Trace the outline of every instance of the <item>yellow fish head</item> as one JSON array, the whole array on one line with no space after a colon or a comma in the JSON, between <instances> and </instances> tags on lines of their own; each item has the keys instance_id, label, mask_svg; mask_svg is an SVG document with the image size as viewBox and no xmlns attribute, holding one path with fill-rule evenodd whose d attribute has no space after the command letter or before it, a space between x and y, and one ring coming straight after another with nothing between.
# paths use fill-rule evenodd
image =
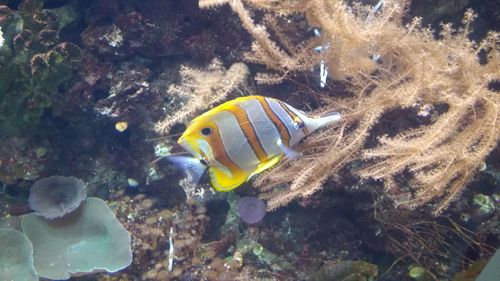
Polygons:
<instances>
[{"instance_id":1,"label":"yellow fish head","mask_svg":"<svg viewBox=\"0 0 500 281\"><path fill-rule=\"evenodd\" d=\"M189 125L185 131L178 140L178 144L180 145L189 152L196 158L200 160L204 160L207 164L212 162L214 158L211 146L211 139L213 138L214 126L213 122L206 121L201 123L199 119L194 119Z\"/></svg>"},{"instance_id":2,"label":"yellow fish head","mask_svg":"<svg viewBox=\"0 0 500 281\"><path fill-rule=\"evenodd\" d=\"M186 129L179 139L178 142L181 146L193 155L193 157L197 159L206 166L208 166L213 187L218 191L228 191L233 189L242 184L245 180L240 173L235 175L232 170L217 160L224 148L220 137L220 133L214 121L208 115L201 115L193 120Z\"/></svg>"}]
</instances>

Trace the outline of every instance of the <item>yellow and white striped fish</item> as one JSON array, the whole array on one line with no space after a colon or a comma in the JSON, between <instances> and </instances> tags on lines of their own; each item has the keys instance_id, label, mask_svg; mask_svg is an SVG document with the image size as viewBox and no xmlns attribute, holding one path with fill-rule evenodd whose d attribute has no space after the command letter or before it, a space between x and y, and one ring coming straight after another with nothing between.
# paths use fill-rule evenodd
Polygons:
<instances>
[{"instance_id":1,"label":"yellow and white striped fish","mask_svg":"<svg viewBox=\"0 0 500 281\"><path fill-rule=\"evenodd\" d=\"M181 146L191 153L193 157L179 156L172 156L168 157L173 163L187 171L193 181L197 183L207 168L210 176L212 185L216 190L221 192L233 190L244 183L253 176L273 166L285 156L292 157L298 155L291 148L305 137L321 127L340 120L340 114L335 112L322 117L314 118L297 109L277 99L260 96L248 96L232 100L218 106L206 112L192 120L178 141Z\"/></svg>"}]
</instances>

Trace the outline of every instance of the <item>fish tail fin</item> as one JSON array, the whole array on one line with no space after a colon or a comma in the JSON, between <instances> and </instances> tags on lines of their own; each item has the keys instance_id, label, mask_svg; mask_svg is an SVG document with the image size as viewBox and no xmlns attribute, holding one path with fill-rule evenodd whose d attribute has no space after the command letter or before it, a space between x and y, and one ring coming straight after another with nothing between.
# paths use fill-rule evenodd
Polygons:
<instances>
[{"instance_id":1,"label":"fish tail fin","mask_svg":"<svg viewBox=\"0 0 500 281\"><path fill-rule=\"evenodd\" d=\"M320 117L318 119L325 125L326 125L337 122L337 121L341 120L341 114L338 112L333 111L320 115Z\"/></svg>"},{"instance_id":2,"label":"fish tail fin","mask_svg":"<svg viewBox=\"0 0 500 281\"><path fill-rule=\"evenodd\" d=\"M319 116L320 117L309 117L306 123L310 133L320 128L337 122L341 120L341 114L338 112L331 111L333 112L328 112Z\"/></svg>"},{"instance_id":3,"label":"fish tail fin","mask_svg":"<svg viewBox=\"0 0 500 281\"><path fill-rule=\"evenodd\" d=\"M190 182L197 186L201 178L207 169L207 166L201 163L199 159L193 158L195 157L185 156L171 155L164 158L178 168L184 171Z\"/></svg>"}]
</instances>

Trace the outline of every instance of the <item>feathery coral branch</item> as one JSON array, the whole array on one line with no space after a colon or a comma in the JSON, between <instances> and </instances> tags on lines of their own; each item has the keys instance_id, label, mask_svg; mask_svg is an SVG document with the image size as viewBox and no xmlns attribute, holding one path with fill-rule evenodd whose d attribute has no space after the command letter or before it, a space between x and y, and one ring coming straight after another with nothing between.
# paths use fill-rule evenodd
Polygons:
<instances>
[{"instance_id":1,"label":"feathery coral branch","mask_svg":"<svg viewBox=\"0 0 500 281\"><path fill-rule=\"evenodd\" d=\"M323 55L331 78L345 81L352 96L340 98L330 95L321 100L328 104L321 109L327 111L334 110L331 105L343 105L343 110L348 111L342 127L333 127L308 138L301 146L304 157L294 161L285 161L256 180L255 184L261 189L261 196L268 201L268 209L274 209L295 199L309 196L321 188L327 178L355 159L363 159L363 167L356 172L361 178L383 180L388 195L392 197L398 206L413 208L426 204L432 207L434 215L441 213L461 192L481 166L488 155L498 144L500 137L499 111L500 96L488 86L491 82L500 80L499 34L491 31L485 39L477 44L468 39L469 28L476 15L470 10L465 13L462 28L455 31L450 24L444 24L439 39L434 38L432 29L421 27L418 17L405 26L401 25L405 1L384 1L384 8L376 13L371 8L356 3L350 7L342 1L310 0L282 1L232 0L217 3L228 3L240 18L243 26L255 38L248 60L267 66L271 73L258 75L261 82L276 83L294 72L306 70L320 61L311 54L309 42L295 49L287 38L286 27L280 24L280 18L291 13L304 13L310 26L318 26L322 31L321 42L331 42L331 46ZM416 121L398 131L387 132L380 128L381 116L389 113L399 116L406 115ZM250 15L250 8L265 11L264 21L257 25ZM486 63L480 64L477 56L481 53L486 55ZM410 187L410 191L396 190L402 184ZM378 140L368 146L368 139ZM401 176L408 173L409 177Z\"/></svg>"},{"instance_id":2,"label":"feathery coral branch","mask_svg":"<svg viewBox=\"0 0 500 281\"><path fill-rule=\"evenodd\" d=\"M222 101L232 92L240 90L246 83L249 72L248 67L242 63L235 63L227 70L222 66L222 62L218 60L214 60L206 69L198 69L186 66L182 66L180 70L181 84L171 85L168 92L182 101L180 102L182 109L175 110L175 114L168 114L165 119L158 122L155 127L156 131L161 134L166 134L171 127L177 123L184 122L193 116L201 110L209 108Z\"/></svg>"}]
</instances>

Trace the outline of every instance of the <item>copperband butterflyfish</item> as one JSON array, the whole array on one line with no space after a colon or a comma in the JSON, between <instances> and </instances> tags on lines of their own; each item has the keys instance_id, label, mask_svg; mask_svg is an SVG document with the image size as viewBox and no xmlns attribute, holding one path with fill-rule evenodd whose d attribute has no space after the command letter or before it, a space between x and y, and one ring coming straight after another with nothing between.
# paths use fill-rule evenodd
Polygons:
<instances>
[{"instance_id":1,"label":"copperband butterflyfish","mask_svg":"<svg viewBox=\"0 0 500 281\"><path fill-rule=\"evenodd\" d=\"M178 140L179 144L193 156L168 156L169 160L186 171L193 182L197 183L208 168L212 186L218 191L223 192L233 190L247 181L253 176L275 165L284 157L297 157L298 153L291 149L304 138L319 128L341 120L340 113L334 112L318 117L313 117L275 98L259 96L249 96L238 98L224 103L200 115L192 120L185 131Z\"/></svg>"}]
</instances>

